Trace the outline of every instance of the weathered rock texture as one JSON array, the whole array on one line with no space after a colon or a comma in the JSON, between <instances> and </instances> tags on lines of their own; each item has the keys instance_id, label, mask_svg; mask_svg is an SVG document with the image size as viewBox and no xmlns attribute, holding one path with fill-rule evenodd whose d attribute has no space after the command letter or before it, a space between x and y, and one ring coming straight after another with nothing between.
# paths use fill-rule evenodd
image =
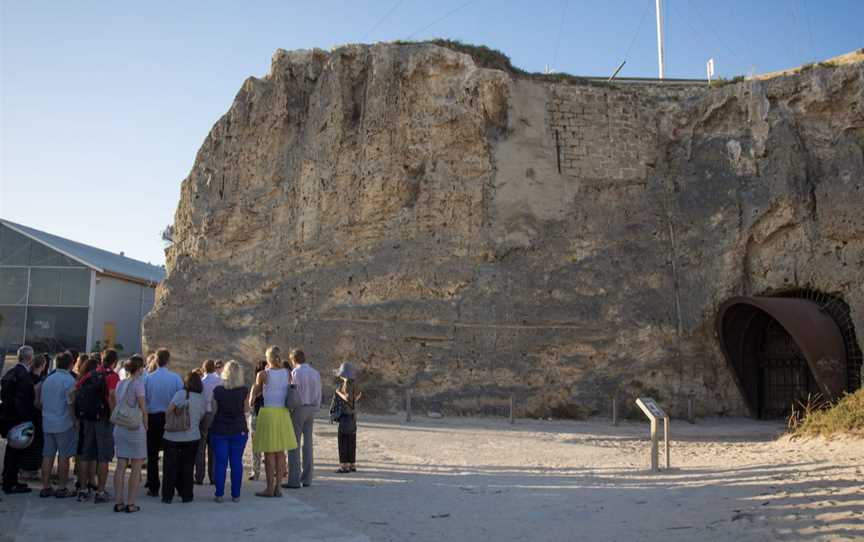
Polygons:
<instances>
[{"instance_id":1,"label":"weathered rock texture","mask_svg":"<svg viewBox=\"0 0 864 542\"><path fill-rule=\"evenodd\" d=\"M844 297L858 330L864 329L864 63L814 67L799 74L720 87L546 81L478 67L470 56L430 44L381 45L274 54L270 75L246 80L227 114L214 125L184 183L175 221L175 242L168 252L168 276L144 325L147 346L170 346L181 363L193 364L208 356L257 361L269 343L304 348L322 373L346 359L360 364L370 406L396 409L404 388L413 386L415 405L447 412L489 412L515 393L521 414L576 415L607 408L612 392L629 401L639 393L651 393L677 414L693 394L699 413L745 414L745 407L722 356L713 328L717 306L728 297L807 287Z\"/></svg>"}]
</instances>

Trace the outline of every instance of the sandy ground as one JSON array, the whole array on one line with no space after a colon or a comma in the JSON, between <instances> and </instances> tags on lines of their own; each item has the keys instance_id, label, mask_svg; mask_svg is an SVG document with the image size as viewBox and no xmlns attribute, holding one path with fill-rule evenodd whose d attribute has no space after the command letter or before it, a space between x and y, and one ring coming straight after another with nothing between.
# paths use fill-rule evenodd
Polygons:
<instances>
[{"instance_id":1,"label":"sandy ground","mask_svg":"<svg viewBox=\"0 0 864 542\"><path fill-rule=\"evenodd\" d=\"M605 419L578 422L518 420L514 427L495 419L417 419L408 425L398 416L364 416L358 437L359 473L339 476L333 473L336 461L335 427L319 421L316 433L317 478L313 487L287 491L283 499L260 499L251 495L262 486L260 482L245 483L241 503L212 503L210 487L198 488L195 503L163 505L158 500L141 497L142 512L136 515L112 514L110 507L25 496L7 496L0 505L0 539L21 541L101 539L122 533L126 541L187 539L190 528L207 534L206 540L380 540L391 541L492 540L499 541L648 540L864 540L864 443L858 440L796 441L775 438L782 428L778 424L737 419L705 419L694 425L672 420L672 470L655 474L648 472L647 423L625 422L615 428Z\"/></svg>"}]
</instances>

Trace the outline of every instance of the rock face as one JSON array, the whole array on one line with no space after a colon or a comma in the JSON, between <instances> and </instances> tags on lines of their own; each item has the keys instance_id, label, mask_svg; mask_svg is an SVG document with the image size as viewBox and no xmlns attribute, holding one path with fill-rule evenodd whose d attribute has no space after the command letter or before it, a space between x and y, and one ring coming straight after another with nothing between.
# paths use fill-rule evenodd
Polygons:
<instances>
[{"instance_id":1,"label":"rock face","mask_svg":"<svg viewBox=\"0 0 864 542\"><path fill-rule=\"evenodd\" d=\"M469 55L431 44L380 45L274 54L270 75L246 80L229 111L213 127L183 185L167 261L168 275L143 326L147 346L170 346L178 363L191 365L213 356L255 362L270 343L302 348L322 373L349 359L361 366L368 408L394 409L409 386L417 410L491 413L516 395L519 414L572 416L606 410L612 393L627 400L649 393L677 415L693 395L699 413L745 414L745 406L719 348L713 325L717 309L725 298L807 288L843 297L858 331L864 322L864 63L812 67L798 74L708 88L702 85L615 84L545 80L479 67Z\"/></svg>"}]
</instances>

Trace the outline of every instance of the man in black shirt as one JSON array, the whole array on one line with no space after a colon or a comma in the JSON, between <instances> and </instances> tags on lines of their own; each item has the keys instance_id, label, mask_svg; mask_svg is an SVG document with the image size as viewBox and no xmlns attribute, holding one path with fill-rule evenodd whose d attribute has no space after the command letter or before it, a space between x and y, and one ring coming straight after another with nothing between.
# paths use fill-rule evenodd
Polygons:
<instances>
[{"instance_id":1,"label":"man in black shirt","mask_svg":"<svg viewBox=\"0 0 864 542\"><path fill-rule=\"evenodd\" d=\"M32 347L25 345L18 349L18 363L5 374L0 382L2 398L2 430L5 437L6 432L14 426L27 421L35 421L39 413L35 406L35 389L30 372L30 366L33 360L33 351ZM31 489L25 484L19 483L18 478L22 456L25 451L6 445L2 476L2 489L6 494L31 492Z\"/></svg>"}]
</instances>

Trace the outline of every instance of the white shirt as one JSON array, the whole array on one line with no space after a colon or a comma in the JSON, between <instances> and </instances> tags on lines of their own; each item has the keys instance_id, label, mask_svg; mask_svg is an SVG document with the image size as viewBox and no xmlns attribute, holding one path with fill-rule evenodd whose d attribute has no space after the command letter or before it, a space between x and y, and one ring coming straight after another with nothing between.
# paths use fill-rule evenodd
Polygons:
<instances>
[{"instance_id":1,"label":"white shirt","mask_svg":"<svg viewBox=\"0 0 864 542\"><path fill-rule=\"evenodd\" d=\"M289 383L289 372L285 369L275 369L269 368L265 370L266 372L266 379L263 389L263 407L284 407Z\"/></svg>"},{"instance_id":2,"label":"white shirt","mask_svg":"<svg viewBox=\"0 0 864 542\"><path fill-rule=\"evenodd\" d=\"M212 405L213 390L218 386L222 384L222 380L218 373L214 372L212 373L208 373L202 378L203 392L203 396L205 407L205 412L208 413L213 412Z\"/></svg>"},{"instance_id":3,"label":"white shirt","mask_svg":"<svg viewBox=\"0 0 864 542\"><path fill-rule=\"evenodd\" d=\"M319 372L313 368L307 363L299 364L292 372L293 383L295 384L303 406L313 406L320 409L321 401L321 381Z\"/></svg>"}]
</instances>

